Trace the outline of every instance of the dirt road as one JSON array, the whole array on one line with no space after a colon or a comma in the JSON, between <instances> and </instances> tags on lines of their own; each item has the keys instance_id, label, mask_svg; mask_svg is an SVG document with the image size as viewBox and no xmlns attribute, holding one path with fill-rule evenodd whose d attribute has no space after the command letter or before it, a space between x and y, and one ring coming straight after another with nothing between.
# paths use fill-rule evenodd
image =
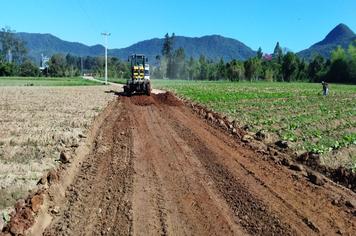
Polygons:
<instances>
[{"instance_id":1,"label":"dirt road","mask_svg":"<svg viewBox=\"0 0 356 236\"><path fill-rule=\"evenodd\" d=\"M355 200L355 194L329 181L321 187L312 184L299 172L292 171L265 158L252 149L246 147L223 132L214 128L191 112L189 108L172 98L163 94L148 96L119 97L113 105L95 138L91 151L82 164L73 182L66 191L64 203L60 208L45 231L43 235L315 235L352 234L356 232L355 211L340 203Z\"/></svg>"}]
</instances>

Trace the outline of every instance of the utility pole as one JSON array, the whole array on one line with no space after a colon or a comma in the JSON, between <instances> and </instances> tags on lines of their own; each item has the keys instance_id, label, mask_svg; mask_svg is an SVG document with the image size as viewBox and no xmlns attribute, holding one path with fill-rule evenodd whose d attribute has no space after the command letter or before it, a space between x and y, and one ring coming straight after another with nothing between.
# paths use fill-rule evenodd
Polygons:
<instances>
[{"instance_id":1,"label":"utility pole","mask_svg":"<svg viewBox=\"0 0 356 236\"><path fill-rule=\"evenodd\" d=\"M108 36L112 35L111 34L106 32L101 34L105 37L105 83L107 86L107 54L108 40Z\"/></svg>"},{"instance_id":2,"label":"utility pole","mask_svg":"<svg viewBox=\"0 0 356 236\"><path fill-rule=\"evenodd\" d=\"M12 53L10 48L8 51L8 62L11 63L12 63Z\"/></svg>"},{"instance_id":3,"label":"utility pole","mask_svg":"<svg viewBox=\"0 0 356 236\"><path fill-rule=\"evenodd\" d=\"M83 58L81 55L81 76L84 76L83 69Z\"/></svg>"}]
</instances>

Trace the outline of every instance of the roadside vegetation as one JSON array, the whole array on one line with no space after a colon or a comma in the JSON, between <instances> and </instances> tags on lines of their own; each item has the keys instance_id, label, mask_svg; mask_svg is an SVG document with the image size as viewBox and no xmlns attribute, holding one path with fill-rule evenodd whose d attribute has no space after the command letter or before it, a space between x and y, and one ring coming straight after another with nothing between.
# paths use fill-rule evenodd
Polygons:
<instances>
[{"instance_id":1,"label":"roadside vegetation","mask_svg":"<svg viewBox=\"0 0 356 236\"><path fill-rule=\"evenodd\" d=\"M82 57L76 56L69 54L64 55L62 54L55 54L50 57L48 62L41 63L37 62L35 63L33 59L28 56L28 51L26 47L26 44L19 39L15 37L14 31L9 28L2 28L0 31L0 77L6 76L7 77L45 77L49 78L56 77L77 77L83 74L87 74L96 77L104 77L104 71L105 59L103 56L97 57L86 56ZM108 75L112 78L128 78L130 72L128 63L117 58L113 57L108 57Z\"/></svg>"},{"instance_id":2,"label":"roadside vegetation","mask_svg":"<svg viewBox=\"0 0 356 236\"><path fill-rule=\"evenodd\" d=\"M153 86L158 88L171 90L181 96L204 105L237 121L241 127L246 126L253 132L262 130L274 136L274 141L281 140L288 141L294 150L308 151L328 155L328 153L346 148L350 148L354 150L356 142L356 86L331 84L329 96L322 96L322 89L320 84L310 83L288 83L250 82L232 83L224 81L217 82L199 81L165 80L153 80ZM355 166L355 151L344 155L349 155L343 164L350 167Z\"/></svg>"}]
</instances>

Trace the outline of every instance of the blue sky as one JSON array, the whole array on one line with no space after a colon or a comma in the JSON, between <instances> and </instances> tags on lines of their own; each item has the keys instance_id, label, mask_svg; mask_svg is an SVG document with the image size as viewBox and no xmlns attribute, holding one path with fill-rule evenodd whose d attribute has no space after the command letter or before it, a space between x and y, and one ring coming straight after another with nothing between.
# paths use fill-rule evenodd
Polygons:
<instances>
[{"instance_id":1,"label":"blue sky","mask_svg":"<svg viewBox=\"0 0 356 236\"><path fill-rule=\"evenodd\" d=\"M206 35L217 34L237 39L254 49L261 46L264 51L268 52L272 51L277 40L283 46L295 51L301 50L324 38L327 33L339 23L345 23L354 31L356 31L356 0L247 0L243 1L237 0L148 0L125 1L119 0L1 0L0 27L8 26L19 32L27 32L50 33L65 40L81 42L89 45L102 44L104 39L99 34L104 31L108 31L112 34L109 39L109 48L119 48L128 46L139 41L156 37L163 37L166 32L174 32L178 35L191 36L196 37Z\"/></svg>"}]
</instances>

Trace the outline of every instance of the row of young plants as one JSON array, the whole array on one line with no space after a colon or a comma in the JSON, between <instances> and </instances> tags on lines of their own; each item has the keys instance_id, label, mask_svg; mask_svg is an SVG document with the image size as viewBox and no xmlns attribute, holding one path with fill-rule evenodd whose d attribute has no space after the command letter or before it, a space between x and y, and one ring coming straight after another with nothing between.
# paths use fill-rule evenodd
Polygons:
<instances>
[{"instance_id":1,"label":"row of young plants","mask_svg":"<svg viewBox=\"0 0 356 236\"><path fill-rule=\"evenodd\" d=\"M241 126L247 124L254 132L262 129L268 132L276 134L280 139L289 141L298 149L320 153L326 153L332 150L338 149L356 144L356 134L354 128L356 125L356 86L336 85L331 85L331 91L329 95L325 97L321 95L321 88L320 84L301 83L266 83L262 82L246 83L211 82L161 81L153 81L156 86L163 88L172 90L177 93L192 100L203 104L238 121Z\"/></svg>"}]
</instances>

